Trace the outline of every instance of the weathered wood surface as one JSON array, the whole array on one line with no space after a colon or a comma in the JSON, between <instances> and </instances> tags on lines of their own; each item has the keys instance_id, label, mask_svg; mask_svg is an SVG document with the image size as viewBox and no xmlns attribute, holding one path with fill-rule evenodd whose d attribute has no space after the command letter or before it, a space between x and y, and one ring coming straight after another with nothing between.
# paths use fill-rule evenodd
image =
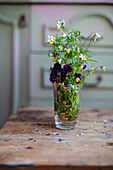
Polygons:
<instances>
[{"instance_id":1,"label":"weathered wood surface","mask_svg":"<svg viewBox=\"0 0 113 170\"><path fill-rule=\"evenodd\" d=\"M77 169L91 169L95 170L99 169L113 169L113 109L80 109L79 118L79 122L74 130L67 130L67 131L56 129L54 123L54 114L52 108L35 108L30 107L26 108L19 108L17 113L13 114L2 129L0 131L0 170L7 170L8 167L9 170L16 169L26 169L33 170L37 169L46 170L63 170L68 169L72 170L76 168Z\"/></svg>"}]
</instances>

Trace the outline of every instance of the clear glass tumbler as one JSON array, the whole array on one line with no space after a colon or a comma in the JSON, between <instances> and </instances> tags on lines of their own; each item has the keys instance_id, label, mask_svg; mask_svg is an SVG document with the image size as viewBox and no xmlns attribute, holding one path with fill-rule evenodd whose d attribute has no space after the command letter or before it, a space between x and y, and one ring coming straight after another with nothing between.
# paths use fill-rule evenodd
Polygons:
<instances>
[{"instance_id":1,"label":"clear glass tumbler","mask_svg":"<svg viewBox=\"0 0 113 170\"><path fill-rule=\"evenodd\" d=\"M63 129L74 129L76 124L77 124L78 120L78 113L80 106L80 95L81 85L71 85L67 86L63 85L55 85L53 86L54 96L54 106L55 122L56 128Z\"/></svg>"}]
</instances>

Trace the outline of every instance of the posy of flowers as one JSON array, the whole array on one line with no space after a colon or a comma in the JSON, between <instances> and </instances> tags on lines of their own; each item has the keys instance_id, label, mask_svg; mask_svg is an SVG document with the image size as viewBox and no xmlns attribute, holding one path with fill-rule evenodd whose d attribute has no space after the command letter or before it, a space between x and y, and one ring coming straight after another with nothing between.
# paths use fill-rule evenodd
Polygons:
<instances>
[{"instance_id":1,"label":"posy of flowers","mask_svg":"<svg viewBox=\"0 0 113 170\"><path fill-rule=\"evenodd\" d=\"M94 33L94 32L89 35L84 42L83 44L81 41L81 32L77 30L68 31L68 29L65 25L65 22L66 21L62 20L57 22L57 32L56 36L48 36L48 42L51 46L51 48L49 51L49 57L55 62L53 67L50 67L50 80L57 89L58 91L61 90L65 95L66 93L67 88L63 88L64 85L65 87L70 85L72 90L75 86L81 86L81 85L84 81L88 75L92 74L94 71L100 67L103 70L105 70L105 67L101 66L94 68L95 67L89 63L92 62L97 62L96 60L92 59L92 51L89 51L89 47L92 40L95 41L101 37L98 33ZM77 103L76 102L76 97L74 98L70 96L67 100L62 99L59 95L60 101L58 101L62 104L60 109L60 104L58 107L59 113L59 115L64 106L64 110L62 112L67 109L66 104L71 105L73 109L74 107ZM88 39L89 41L87 48L84 48L84 46L87 41ZM69 109L68 115L67 113L69 119L70 110ZM71 116L70 120L71 120L73 116ZM73 100L70 99L73 98ZM89 65L90 67L87 66Z\"/></svg>"},{"instance_id":2,"label":"posy of flowers","mask_svg":"<svg viewBox=\"0 0 113 170\"><path fill-rule=\"evenodd\" d=\"M97 62L96 60L93 60L91 55L88 54L93 52L88 50L91 42L93 40L95 41L101 37L98 33L91 33L82 45L81 42L81 32L79 31L73 30L70 32L68 32L68 30L65 25L65 21L63 20L60 21L58 21L57 28L59 31L60 29L60 34L57 32L56 36L48 36L48 41L51 45L51 50L49 50L49 55L55 63L53 69L51 66L50 71L51 69L50 77L50 81L55 84L61 84L70 85L68 84L76 85L79 83L83 83L83 82L89 74L92 74L99 66L95 68L93 66L89 69L86 71L88 65L90 65L89 63L90 61ZM86 49L83 48L86 42L90 37L91 37L90 41ZM105 71L105 67L101 66L100 68ZM78 40L80 44L78 47Z\"/></svg>"}]
</instances>

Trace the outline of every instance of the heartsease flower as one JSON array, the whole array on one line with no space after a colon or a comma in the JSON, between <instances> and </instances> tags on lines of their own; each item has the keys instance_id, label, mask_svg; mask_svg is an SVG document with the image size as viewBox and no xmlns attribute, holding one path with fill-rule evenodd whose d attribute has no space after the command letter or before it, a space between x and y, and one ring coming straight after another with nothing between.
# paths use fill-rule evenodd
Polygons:
<instances>
[{"instance_id":1,"label":"heartsease flower","mask_svg":"<svg viewBox=\"0 0 113 170\"><path fill-rule=\"evenodd\" d=\"M49 54L49 56L53 59L51 60L56 61L56 56L58 58L60 54L58 53L53 53L55 52Z\"/></svg>"},{"instance_id":2,"label":"heartsease flower","mask_svg":"<svg viewBox=\"0 0 113 170\"><path fill-rule=\"evenodd\" d=\"M74 74L75 78L74 77L75 81L77 84L80 83L80 82L82 78L81 79L81 74L80 73L76 73Z\"/></svg>"},{"instance_id":3,"label":"heartsease flower","mask_svg":"<svg viewBox=\"0 0 113 170\"><path fill-rule=\"evenodd\" d=\"M82 60L85 61L87 60L86 56L84 55L83 54Z\"/></svg>"},{"instance_id":4,"label":"heartsease flower","mask_svg":"<svg viewBox=\"0 0 113 170\"><path fill-rule=\"evenodd\" d=\"M61 64L57 63L55 63L53 69L51 69L50 77L50 81L53 83L56 83L54 82L59 83L63 83L66 78L66 75L63 68L61 68Z\"/></svg>"},{"instance_id":5,"label":"heartsease flower","mask_svg":"<svg viewBox=\"0 0 113 170\"><path fill-rule=\"evenodd\" d=\"M64 70L67 76L69 76L67 74L71 72L72 71L71 64L67 64L63 66Z\"/></svg>"},{"instance_id":6,"label":"heartsease flower","mask_svg":"<svg viewBox=\"0 0 113 170\"><path fill-rule=\"evenodd\" d=\"M80 68L81 69L85 70L84 69L88 66L85 64L83 65L81 65Z\"/></svg>"},{"instance_id":7,"label":"heartsease flower","mask_svg":"<svg viewBox=\"0 0 113 170\"><path fill-rule=\"evenodd\" d=\"M48 42L51 44L53 44L55 37L53 36L48 35Z\"/></svg>"},{"instance_id":8,"label":"heartsease flower","mask_svg":"<svg viewBox=\"0 0 113 170\"><path fill-rule=\"evenodd\" d=\"M97 33L94 33L94 41L95 41L101 38L101 35Z\"/></svg>"},{"instance_id":9,"label":"heartsease flower","mask_svg":"<svg viewBox=\"0 0 113 170\"><path fill-rule=\"evenodd\" d=\"M57 29L61 29L65 27L65 21L63 19L60 21L58 21L57 25Z\"/></svg>"}]
</instances>

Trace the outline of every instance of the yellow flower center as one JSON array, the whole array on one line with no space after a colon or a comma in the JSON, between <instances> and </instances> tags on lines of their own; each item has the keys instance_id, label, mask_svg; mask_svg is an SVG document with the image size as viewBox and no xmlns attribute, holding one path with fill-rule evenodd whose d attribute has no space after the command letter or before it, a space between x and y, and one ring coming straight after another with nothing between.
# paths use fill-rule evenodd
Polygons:
<instances>
[{"instance_id":1,"label":"yellow flower center","mask_svg":"<svg viewBox=\"0 0 113 170\"><path fill-rule=\"evenodd\" d=\"M80 69L83 69L83 66L81 64Z\"/></svg>"},{"instance_id":2,"label":"yellow flower center","mask_svg":"<svg viewBox=\"0 0 113 170\"><path fill-rule=\"evenodd\" d=\"M66 103L66 101L63 101L62 104L65 105Z\"/></svg>"},{"instance_id":3,"label":"yellow flower center","mask_svg":"<svg viewBox=\"0 0 113 170\"><path fill-rule=\"evenodd\" d=\"M67 49L67 53L70 53L70 51L71 50Z\"/></svg>"},{"instance_id":4,"label":"yellow flower center","mask_svg":"<svg viewBox=\"0 0 113 170\"><path fill-rule=\"evenodd\" d=\"M51 44L53 44L53 40L51 38L50 43Z\"/></svg>"},{"instance_id":5,"label":"yellow flower center","mask_svg":"<svg viewBox=\"0 0 113 170\"><path fill-rule=\"evenodd\" d=\"M55 82L53 83L54 87L57 87L57 83Z\"/></svg>"},{"instance_id":6,"label":"yellow flower center","mask_svg":"<svg viewBox=\"0 0 113 170\"><path fill-rule=\"evenodd\" d=\"M60 30L62 27L62 25L60 25Z\"/></svg>"},{"instance_id":7,"label":"yellow flower center","mask_svg":"<svg viewBox=\"0 0 113 170\"><path fill-rule=\"evenodd\" d=\"M86 57L83 57L83 60L86 61Z\"/></svg>"},{"instance_id":8,"label":"yellow flower center","mask_svg":"<svg viewBox=\"0 0 113 170\"><path fill-rule=\"evenodd\" d=\"M95 42L97 38L95 34L94 36L94 40Z\"/></svg>"},{"instance_id":9,"label":"yellow flower center","mask_svg":"<svg viewBox=\"0 0 113 170\"><path fill-rule=\"evenodd\" d=\"M55 57L52 57L52 60L55 61Z\"/></svg>"},{"instance_id":10,"label":"yellow flower center","mask_svg":"<svg viewBox=\"0 0 113 170\"><path fill-rule=\"evenodd\" d=\"M76 78L76 79L77 84L80 80L79 78Z\"/></svg>"},{"instance_id":11,"label":"yellow flower center","mask_svg":"<svg viewBox=\"0 0 113 170\"><path fill-rule=\"evenodd\" d=\"M71 74L69 73L67 73L66 76L67 77Z\"/></svg>"}]
</instances>

